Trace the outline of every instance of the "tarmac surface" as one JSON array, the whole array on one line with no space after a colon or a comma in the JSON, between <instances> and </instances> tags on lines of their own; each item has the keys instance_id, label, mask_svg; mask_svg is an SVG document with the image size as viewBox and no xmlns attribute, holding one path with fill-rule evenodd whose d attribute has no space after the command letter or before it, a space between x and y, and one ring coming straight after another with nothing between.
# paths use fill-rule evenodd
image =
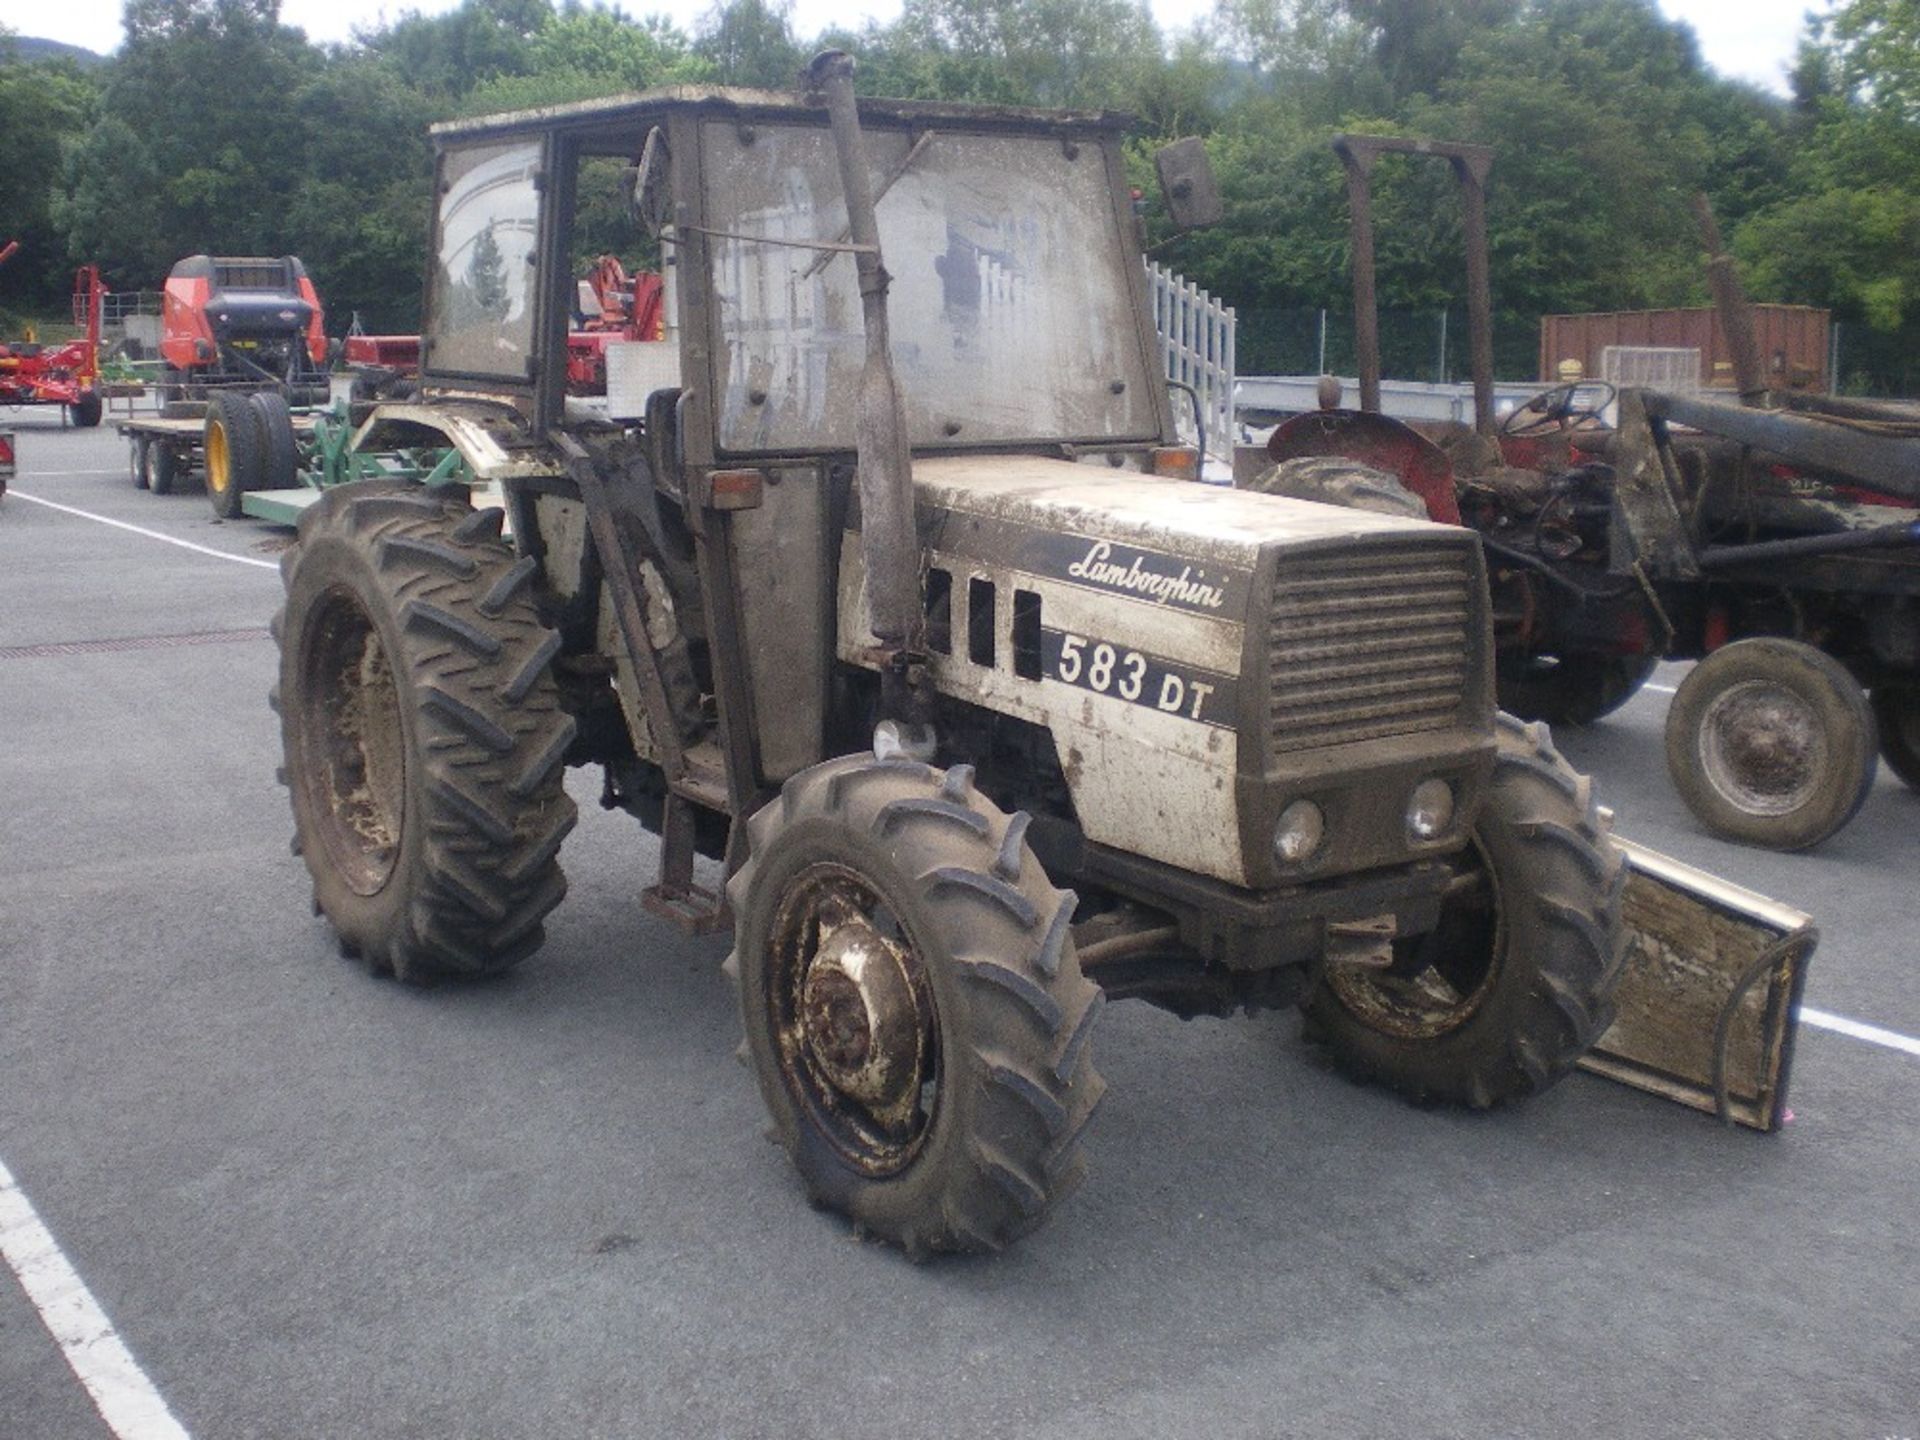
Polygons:
<instances>
[{"instance_id":1,"label":"tarmac surface","mask_svg":"<svg viewBox=\"0 0 1920 1440\"><path fill-rule=\"evenodd\" d=\"M8 1173L166 1408L112 1429L76 1374L110 1342L94 1333L72 1367L15 1270L0 1267L0 1437L743 1437L1824 1436L1883 1440L1920 1433L1920 1055L1803 1026L1786 1131L1764 1138L1583 1074L1528 1105L1486 1115L1420 1110L1337 1077L1302 1044L1292 1015L1184 1023L1141 1005L1111 1006L1095 1043L1111 1092L1089 1137L1092 1177L1045 1228L1002 1257L913 1264L808 1207L733 1051L740 1030L717 939L688 940L640 910L654 842L575 774L582 821L562 855L572 885L541 953L500 983L423 992L378 979L338 955L293 855L269 689L282 529L214 519L196 484L165 498L134 489L118 436L59 429L56 412L16 412L20 470L0 508L0 1201ZM1920 1036L1920 798L1885 774L1858 821L1812 855L1780 856L1724 845L1701 833L1667 785L1659 730L1668 696L1649 688L1607 723L1560 737L1569 758L1595 773L1622 833L1812 912L1823 930L1806 1004L1909 1037ZM157 532L120 530L40 501Z\"/></svg>"}]
</instances>

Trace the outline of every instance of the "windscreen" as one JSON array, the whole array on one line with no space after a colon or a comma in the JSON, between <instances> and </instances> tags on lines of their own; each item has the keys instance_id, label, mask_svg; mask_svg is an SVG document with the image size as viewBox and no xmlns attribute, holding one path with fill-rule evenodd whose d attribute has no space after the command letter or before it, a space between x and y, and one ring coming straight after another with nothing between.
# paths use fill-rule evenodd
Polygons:
<instances>
[{"instance_id":1,"label":"windscreen","mask_svg":"<svg viewBox=\"0 0 1920 1440\"><path fill-rule=\"evenodd\" d=\"M1140 259L1124 243L1102 147L1047 137L934 132L917 141L900 132L868 131L865 138L887 271L892 352L912 443L917 446L963 446L1018 441L1147 439L1157 434L1155 379L1146 366L1132 309ZM712 239L721 449L736 453L853 448L865 341L854 257L758 241L847 240L845 210L831 134L825 127L764 126L746 142L735 124L714 122L703 133L707 226L734 236Z\"/></svg>"},{"instance_id":2,"label":"windscreen","mask_svg":"<svg viewBox=\"0 0 1920 1440\"><path fill-rule=\"evenodd\" d=\"M533 262L538 242L540 141L532 140L449 151L443 160L437 255L429 315L427 364L433 371L526 380L533 337L536 270Z\"/></svg>"}]
</instances>

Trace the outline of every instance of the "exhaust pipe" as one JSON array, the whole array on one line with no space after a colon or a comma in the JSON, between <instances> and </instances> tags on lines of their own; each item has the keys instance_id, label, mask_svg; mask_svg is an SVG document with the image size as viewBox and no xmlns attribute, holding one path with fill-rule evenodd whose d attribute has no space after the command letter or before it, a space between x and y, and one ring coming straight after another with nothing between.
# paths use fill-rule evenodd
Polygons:
<instances>
[{"instance_id":1,"label":"exhaust pipe","mask_svg":"<svg viewBox=\"0 0 1920 1440\"><path fill-rule=\"evenodd\" d=\"M930 757L933 745L925 672L921 568L905 422L891 360L886 295L890 281L880 250L874 195L860 130L853 87L854 60L843 51L827 50L811 61L807 77L828 111L841 176L858 275L866 343L856 422L856 471L861 514L868 626L879 644L883 684L876 750Z\"/></svg>"}]
</instances>

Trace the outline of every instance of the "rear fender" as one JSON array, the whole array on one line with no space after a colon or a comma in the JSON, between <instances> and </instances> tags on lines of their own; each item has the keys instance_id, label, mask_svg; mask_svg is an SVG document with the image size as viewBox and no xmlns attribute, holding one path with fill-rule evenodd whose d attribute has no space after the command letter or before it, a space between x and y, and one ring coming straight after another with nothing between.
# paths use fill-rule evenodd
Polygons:
<instances>
[{"instance_id":1,"label":"rear fender","mask_svg":"<svg viewBox=\"0 0 1920 1440\"><path fill-rule=\"evenodd\" d=\"M1276 462L1304 456L1339 456L1391 473L1425 503L1430 520L1457 525L1461 523L1451 462L1438 446L1398 420L1370 412L1343 410L1316 410L1299 414L1278 427L1268 441L1268 455Z\"/></svg>"}]
</instances>

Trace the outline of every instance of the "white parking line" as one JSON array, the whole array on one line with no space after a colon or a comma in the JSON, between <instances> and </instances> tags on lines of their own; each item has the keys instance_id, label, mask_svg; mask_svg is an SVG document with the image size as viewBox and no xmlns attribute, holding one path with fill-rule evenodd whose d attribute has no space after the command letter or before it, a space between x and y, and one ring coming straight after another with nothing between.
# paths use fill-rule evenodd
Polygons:
<instances>
[{"instance_id":1,"label":"white parking line","mask_svg":"<svg viewBox=\"0 0 1920 1440\"><path fill-rule=\"evenodd\" d=\"M189 1440L189 1432L174 1418L166 1403L119 1338L106 1314L68 1261L6 1166L0 1161L0 1251L112 1433L121 1440Z\"/></svg>"},{"instance_id":2,"label":"white parking line","mask_svg":"<svg viewBox=\"0 0 1920 1440\"><path fill-rule=\"evenodd\" d=\"M8 490L11 497L163 542L205 555L233 562L278 571L279 562L238 555L201 545L172 536L15 490Z\"/></svg>"},{"instance_id":3,"label":"white parking line","mask_svg":"<svg viewBox=\"0 0 1920 1440\"><path fill-rule=\"evenodd\" d=\"M1802 1005L1798 1017L1801 1023L1828 1030L1857 1039L1920 1057L1920 1040L1878 1027Z\"/></svg>"}]
</instances>

